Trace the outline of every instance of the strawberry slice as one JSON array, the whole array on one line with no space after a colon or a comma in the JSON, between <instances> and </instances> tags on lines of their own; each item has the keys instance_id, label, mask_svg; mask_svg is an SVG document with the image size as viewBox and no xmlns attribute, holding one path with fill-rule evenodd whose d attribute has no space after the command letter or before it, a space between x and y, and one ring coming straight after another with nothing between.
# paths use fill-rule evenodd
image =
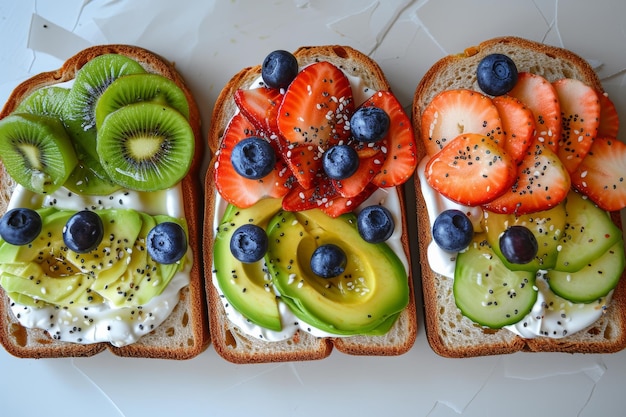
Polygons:
<instances>
[{"instance_id":1,"label":"strawberry slice","mask_svg":"<svg viewBox=\"0 0 626 417\"><path fill-rule=\"evenodd\" d=\"M321 210L331 217L337 217L345 213L351 212L373 194L378 188L370 182L363 191L357 195L349 198L343 197L337 197L329 201L328 203L321 207Z\"/></svg>"},{"instance_id":2,"label":"strawberry slice","mask_svg":"<svg viewBox=\"0 0 626 417\"><path fill-rule=\"evenodd\" d=\"M552 151L557 152L561 131L561 112L559 100L555 89L552 84L543 77L539 75L527 72L520 72L518 75L518 80L515 86L508 94L521 100L533 113L535 117L536 131L534 137L534 142L539 142L549 147Z\"/></svg>"},{"instance_id":3,"label":"strawberry slice","mask_svg":"<svg viewBox=\"0 0 626 417\"><path fill-rule=\"evenodd\" d=\"M560 203L566 196L570 189L571 182L569 174L556 154L548 147L534 142L530 149L517 168L517 177L513 185L502 195L482 206L486 210L499 213L521 215L548 209Z\"/></svg>"},{"instance_id":4,"label":"strawberry slice","mask_svg":"<svg viewBox=\"0 0 626 417\"><path fill-rule=\"evenodd\" d=\"M561 135L557 154L570 174L574 171L587 153L597 133L600 117L600 103L595 90L577 79L565 78L553 83L559 99L561 110Z\"/></svg>"},{"instance_id":5,"label":"strawberry slice","mask_svg":"<svg viewBox=\"0 0 626 417\"><path fill-rule=\"evenodd\" d=\"M476 133L491 137L498 142L503 139L503 130L501 120L497 109L490 98L476 91L463 89L457 89L444 91L435 96L425 109L422 115L421 126L421 135L425 145L427 154L433 156L443 148L448 142L465 133Z\"/></svg>"},{"instance_id":6,"label":"strawberry slice","mask_svg":"<svg viewBox=\"0 0 626 417\"><path fill-rule=\"evenodd\" d=\"M283 209L289 211L301 211L316 208L322 208L328 206L332 200L338 197L336 190L328 177L323 176L318 179L313 187L306 189L299 183L295 183L289 192L284 196L282 204Z\"/></svg>"},{"instance_id":7,"label":"strawberry slice","mask_svg":"<svg viewBox=\"0 0 626 417\"><path fill-rule=\"evenodd\" d=\"M494 96L492 100L498 111L502 120L502 124L505 134L504 149L512 158L517 163L521 162L531 144L535 130L535 120L532 111L520 100L514 97L508 95Z\"/></svg>"},{"instance_id":8,"label":"strawberry slice","mask_svg":"<svg viewBox=\"0 0 626 417\"><path fill-rule=\"evenodd\" d=\"M282 137L281 149L298 182L305 188L309 188L315 183L315 178L321 167L321 155L323 151L349 137L349 117L355 111L351 87L348 79L340 69L328 62L322 61L308 66L301 70L289 86L279 109L278 127Z\"/></svg>"},{"instance_id":9,"label":"strawberry slice","mask_svg":"<svg viewBox=\"0 0 626 417\"><path fill-rule=\"evenodd\" d=\"M264 178L257 180L248 179L239 175L234 169L231 162L231 156L234 146L240 141L251 136L260 136L260 132L245 118L242 113L238 113L231 120L227 127L216 155L214 174L214 179L217 191L227 201L239 207L244 208L251 206L262 198L267 197L281 198L289 191L293 179L289 170L281 158L277 158L275 169ZM277 152L277 146L275 142L271 142Z\"/></svg>"},{"instance_id":10,"label":"strawberry slice","mask_svg":"<svg viewBox=\"0 0 626 417\"><path fill-rule=\"evenodd\" d=\"M283 99L283 95L279 89L261 87L253 89L240 89L236 91L233 97L236 104L247 119L259 130L268 132L268 136L278 132L277 120L279 107Z\"/></svg>"},{"instance_id":11,"label":"strawberry slice","mask_svg":"<svg viewBox=\"0 0 626 417\"><path fill-rule=\"evenodd\" d=\"M365 147L361 149L357 149L357 154L359 154L359 166L356 172L349 177L341 180L331 180L335 188L340 196L348 198L354 197L361 193L371 182L375 175L380 172L381 166L384 160L384 155L382 150L371 152L371 148Z\"/></svg>"},{"instance_id":12,"label":"strawberry slice","mask_svg":"<svg viewBox=\"0 0 626 417\"><path fill-rule=\"evenodd\" d=\"M425 170L426 180L437 191L448 198L463 205L474 206L480 205L492 200L507 190L515 179L515 165L511 159L495 141L489 137L474 133L469 133L458 136L451 141L428 161Z\"/></svg>"},{"instance_id":13,"label":"strawberry slice","mask_svg":"<svg viewBox=\"0 0 626 417\"><path fill-rule=\"evenodd\" d=\"M588 197L601 208L608 211L617 211L626 207L626 144L618 140L612 138L596 137L588 153L571 177L573 186Z\"/></svg>"},{"instance_id":14,"label":"strawberry slice","mask_svg":"<svg viewBox=\"0 0 626 417\"><path fill-rule=\"evenodd\" d=\"M597 135L598 137L617 138L619 127L619 117L615 106L613 102L606 93L601 92L597 92L600 103L600 122Z\"/></svg>"}]
</instances>

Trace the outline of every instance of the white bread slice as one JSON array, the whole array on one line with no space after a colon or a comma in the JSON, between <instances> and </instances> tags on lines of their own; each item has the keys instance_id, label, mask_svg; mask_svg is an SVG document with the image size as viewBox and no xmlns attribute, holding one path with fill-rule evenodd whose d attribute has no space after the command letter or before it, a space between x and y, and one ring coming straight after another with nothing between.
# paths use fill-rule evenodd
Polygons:
<instances>
[{"instance_id":1,"label":"white bread slice","mask_svg":"<svg viewBox=\"0 0 626 417\"><path fill-rule=\"evenodd\" d=\"M212 251L215 230L211 227L215 211L215 190L213 182L213 163L210 163L205 182L205 228L204 232L205 280L208 297L210 326L212 343L217 352L228 361L236 363L250 363L311 360L327 357L335 346L337 350L354 355L399 355L409 350L414 343L417 332L416 313L412 274L409 274L410 300L409 305L403 312L390 332L383 336L355 336L344 338L316 338L305 332L299 332L292 340L281 342L268 342L255 339L244 334L228 320L218 293L212 283ZM328 61L339 67L348 74L361 77L366 85L376 90L391 90L382 71L376 63L365 55L349 47L343 46L314 46L298 48L294 53L301 67L317 61ZM261 66L256 66L243 69L232 78L224 87L215 104L208 137L209 146L214 155L226 127L236 110L233 94L237 89L249 87L261 74ZM405 211L402 206L402 220L403 228L402 241L406 255L410 259ZM398 187L403 205L404 204L402 188Z\"/></svg>"},{"instance_id":2,"label":"white bread slice","mask_svg":"<svg viewBox=\"0 0 626 417\"><path fill-rule=\"evenodd\" d=\"M194 258L190 274L190 285L181 290L179 302L173 312L162 325L133 344L122 347L115 347L107 343L83 344L55 341L43 330L23 328L15 319L10 309L9 299L0 287L0 341L7 351L17 357L40 358L91 356L108 348L114 354L119 356L172 359L188 359L196 356L207 348L210 340L206 318L206 302L202 274L202 258L200 254L200 240L202 192L199 177L203 156L204 142L201 137L199 111L191 92L172 63L152 52L136 46L114 44L94 46L86 49L69 58L58 70L38 74L26 80L15 88L0 113L0 119L9 115L24 98L37 89L71 80L82 66L96 56L112 53L125 55L139 62L148 72L160 74L172 80L185 92L190 110L189 122L192 127L196 141L195 153L189 172L182 182L186 217L189 230L189 242ZM0 214L5 212L14 184L0 163Z\"/></svg>"},{"instance_id":3,"label":"white bread slice","mask_svg":"<svg viewBox=\"0 0 626 417\"><path fill-rule=\"evenodd\" d=\"M484 329L462 315L455 304L452 288L453 280L437 274L430 269L427 257L427 248L432 238L425 202L421 192L419 178L415 175L415 186L419 236L419 245L427 338L434 351L443 357L467 357L511 353L519 351L586 353L609 353L618 351L626 347L626 280L623 276L614 292L613 299L606 313L595 323L582 331L561 339L543 337L524 339L505 329L499 330ZM415 91L412 113L413 125L421 158L426 154L420 133L421 129L421 116L425 108L435 95L444 90L466 88L478 90L475 73L478 62L485 56L492 53L503 53L512 58L520 72L527 71L541 75L551 82L564 77L579 79L599 91L603 91L599 78L587 62L570 51L514 37L504 37L489 40L467 49L462 53L445 57L433 65L420 82ZM620 213L612 213L613 221L621 228Z\"/></svg>"}]
</instances>

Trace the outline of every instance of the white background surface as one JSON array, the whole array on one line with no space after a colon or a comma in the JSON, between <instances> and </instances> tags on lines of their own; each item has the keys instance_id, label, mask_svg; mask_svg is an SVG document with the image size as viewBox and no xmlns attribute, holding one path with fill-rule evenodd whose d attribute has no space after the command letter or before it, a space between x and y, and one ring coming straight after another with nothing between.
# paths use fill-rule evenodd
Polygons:
<instances>
[{"instance_id":1,"label":"white background surface","mask_svg":"<svg viewBox=\"0 0 626 417\"><path fill-rule=\"evenodd\" d=\"M224 1L162 0L108 1L66 0L62 1L0 0L0 102L4 102L15 85L33 74L58 68L63 60L89 44L126 43L144 46L174 61L196 95L206 128L216 96L229 78L243 67L258 64L273 49L294 50L301 45L340 44L352 45L376 59L390 80L393 90L407 108L421 76L438 59L494 36L514 35L569 48L593 62L622 118L626 121L626 36L625 32L626 3L621 0L574 1L542 0L529 1L405 0L324 0ZM106 353L83 359L30 360L16 359L0 348L0 413L5 416L39 415L140 416L183 415L238 416L347 416L402 415L438 417L498 415L515 416L626 416L626 352L608 355L523 354L467 359L444 359L434 354L425 339L422 312L418 311L420 331L414 349L399 357L383 358L350 357L336 352L323 361L259 365L233 365L220 358L212 348L190 361L143 360L118 358Z\"/></svg>"}]
</instances>

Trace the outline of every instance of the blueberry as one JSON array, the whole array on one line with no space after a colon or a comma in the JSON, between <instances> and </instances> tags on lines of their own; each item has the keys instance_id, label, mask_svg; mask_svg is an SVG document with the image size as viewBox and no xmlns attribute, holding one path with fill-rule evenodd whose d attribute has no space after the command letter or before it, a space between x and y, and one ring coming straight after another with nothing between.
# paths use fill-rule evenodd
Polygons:
<instances>
[{"instance_id":1,"label":"blueberry","mask_svg":"<svg viewBox=\"0 0 626 417\"><path fill-rule=\"evenodd\" d=\"M357 170L359 166L359 158L355 149L347 145L337 145L328 149L323 155L323 168L329 178L339 180L347 178L354 174Z\"/></svg>"},{"instance_id":2,"label":"blueberry","mask_svg":"<svg viewBox=\"0 0 626 417\"><path fill-rule=\"evenodd\" d=\"M435 220L432 231L433 238L440 248L447 251L456 252L463 250L469 245L473 237L473 226L470 220L466 214L459 210L454 209L450 209L442 212Z\"/></svg>"},{"instance_id":3,"label":"blueberry","mask_svg":"<svg viewBox=\"0 0 626 417\"><path fill-rule=\"evenodd\" d=\"M184 256L187 251L187 237L184 228L179 224L175 222L163 222L158 224L148 232L146 245L149 254L154 261L163 264L172 264L178 262Z\"/></svg>"},{"instance_id":4,"label":"blueberry","mask_svg":"<svg viewBox=\"0 0 626 417\"><path fill-rule=\"evenodd\" d=\"M499 239L499 244L501 252L505 259L511 263L518 264L525 264L532 261L536 257L538 250L538 243L533 233L527 227L516 225L518 226L511 226L502 233Z\"/></svg>"},{"instance_id":5,"label":"blueberry","mask_svg":"<svg viewBox=\"0 0 626 417\"><path fill-rule=\"evenodd\" d=\"M62 232L65 245L71 250L78 253L87 253L93 250L99 245L103 238L104 234L104 228L103 223L99 215L92 211L84 210L76 213L69 218Z\"/></svg>"},{"instance_id":6,"label":"blueberry","mask_svg":"<svg viewBox=\"0 0 626 417\"><path fill-rule=\"evenodd\" d=\"M267 55L262 64L261 73L263 80L267 86L274 88L285 88L291 83L298 73L298 62L294 55L287 51L281 50L276 50Z\"/></svg>"},{"instance_id":7,"label":"blueberry","mask_svg":"<svg viewBox=\"0 0 626 417\"><path fill-rule=\"evenodd\" d=\"M389 129L390 121L388 114L383 109L372 106L366 106L358 109L352 116L350 122L350 128L353 137L359 141L371 143L376 142L384 138Z\"/></svg>"},{"instance_id":8,"label":"blueberry","mask_svg":"<svg viewBox=\"0 0 626 417\"><path fill-rule=\"evenodd\" d=\"M362 238L369 243L378 243L386 241L393 233L395 225L393 218L389 210L383 206L373 205L365 208L358 214L357 223L358 230Z\"/></svg>"},{"instance_id":9,"label":"blueberry","mask_svg":"<svg viewBox=\"0 0 626 417\"><path fill-rule=\"evenodd\" d=\"M260 179L266 176L273 170L276 163L276 156L273 148L269 142L259 137L249 137L242 140L235 145L232 151L231 160L233 167L238 174L249 179Z\"/></svg>"},{"instance_id":10,"label":"blueberry","mask_svg":"<svg viewBox=\"0 0 626 417\"><path fill-rule=\"evenodd\" d=\"M26 208L16 208L8 211L0 220L0 237L12 245L25 245L32 242L38 236L42 229L42 220L38 212L34 210Z\"/></svg>"},{"instance_id":11,"label":"blueberry","mask_svg":"<svg viewBox=\"0 0 626 417\"><path fill-rule=\"evenodd\" d=\"M487 94L494 96L499 96L508 93L514 87L517 82L518 76L518 71L516 66L512 59L505 55L501 54L491 54L484 57L479 63L477 69L477 81L480 88Z\"/></svg>"},{"instance_id":12,"label":"blueberry","mask_svg":"<svg viewBox=\"0 0 626 417\"><path fill-rule=\"evenodd\" d=\"M313 273L323 278L330 278L338 276L344 272L347 262L347 258L345 253L339 246L332 244L325 244L316 248L311 256L310 265Z\"/></svg>"},{"instance_id":13,"label":"blueberry","mask_svg":"<svg viewBox=\"0 0 626 417\"><path fill-rule=\"evenodd\" d=\"M230 245L231 252L236 259L243 263L251 263L256 262L263 258L268 248L268 238L264 229L259 226L252 224L246 224L239 227L234 233L231 238Z\"/></svg>"}]
</instances>

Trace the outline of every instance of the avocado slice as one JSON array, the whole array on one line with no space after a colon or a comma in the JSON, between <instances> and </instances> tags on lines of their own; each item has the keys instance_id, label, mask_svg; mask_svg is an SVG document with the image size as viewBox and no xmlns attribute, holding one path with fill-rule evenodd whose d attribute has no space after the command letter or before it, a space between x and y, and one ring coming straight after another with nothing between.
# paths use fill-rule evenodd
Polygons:
<instances>
[{"instance_id":1,"label":"avocado slice","mask_svg":"<svg viewBox=\"0 0 626 417\"><path fill-rule=\"evenodd\" d=\"M230 239L238 227L244 224L252 223L265 228L270 218L280 210L282 203L281 199L267 198L261 200L251 207L242 209L232 205L227 206L217 231L214 247L214 269L218 284L224 296L232 306L251 322L268 329L280 331L282 327L278 305L272 284L266 271L263 259L255 263L245 264L237 260L230 252Z\"/></svg>"},{"instance_id":2,"label":"avocado slice","mask_svg":"<svg viewBox=\"0 0 626 417\"><path fill-rule=\"evenodd\" d=\"M268 223L269 248L266 257L266 263L282 299L300 319L330 333L345 335L357 335L380 334L391 326L398 314L406 308L409 300L408 276L402 262L386 243L373 244L364 241L359 234L355 215L350 213L334 219L317 209L299 212L281 212ZM321 244L335 243L345 251L348 259L344 274L333 278L321 278L312 272L309 261L314 250Z\"/></svg>"}]
</instances>

